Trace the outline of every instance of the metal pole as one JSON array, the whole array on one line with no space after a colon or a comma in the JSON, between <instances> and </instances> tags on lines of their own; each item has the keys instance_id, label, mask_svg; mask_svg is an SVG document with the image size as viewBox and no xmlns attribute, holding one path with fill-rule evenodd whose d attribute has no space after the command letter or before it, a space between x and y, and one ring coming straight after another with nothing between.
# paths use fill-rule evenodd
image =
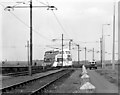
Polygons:
<instances>
[{"instance_id":1,"label":"metal pole","mask_svg":"<svg viewBox=\"0 0 120 95\"><path fill-rule=\"evenodd\" d=\"M30 8L30 58L29 71L29 75L32 76L32 7L38 8L41 7L48 7L48 11L50 7L52 11L54 7L55 8L54 6L32 6L32 0L30 0L30 6L14 6L10 7L12 6L8 6L4 9L6 10L7 8L10 12L10 8Z\"/></svg>"},{"instance_id":2,"label":"metal pole","mask_svg":"<svg viewBox=\"0 0 120 95\"><path fill-rule=\"evenodd\" d=\"M62 67L63 65L63 33L62 35Z\"/></svg>"},{"instance_id":3,"label":"metal pole","mask_svg":"<svg viewBox=\"0 0 120 95\"><path fill-rule=\"evenodd\" d=\"M114 8L113 21L113 47L112 54L113 52L112 57L112 68L114 71L115 67L115 5L114 3Z\"/></svg>"},{"instance_id":4,"label":"metal pole","mask_svg":"<svg viewBox=\"0 0 120 95\"><path fill-rule=\"evenodd\" d=\"M85 48L85 66L86 64L86 46Z\"/></svg>"},{"instance_id":5,"label":"metal pole","mask_svg":"<svg viewBox=\"0 0 120 95\"><path fill-rule=\"evenodd\" d=\"M101 66L102 64L102 38L100 38L100 48L101 54L100 52L101 55L101 59L100 57L101 61ZM103 67L103 66L102 65L102 67Z\"/></svg>"},{"instance_id":6,"label":"metal pole","mask_svg":"<svg viewBox=\"0 0 120 95\"><path fill-rule=\"evenodd\" d=\"M32 76L32 0L30 0L30 60L29 71L29 75Z\"/></svg>"},{"instance_id":7,"label":"metal pole","mask_svg":"<svg viewBox=\"0 0 120 95\"><path fill-rule=\"evenodd\" d=\"M102 41L101 42L102 46L101 44L102 48L102 68L104 68L104 37L103 30L103 26L106 24L102 24L102 40L101 38Z\"/></svg>"},{"instance_id":8,"label":"metal pole","mask_svg":"<svg viewBox=\"0 0 120 95\"><path fill-rule=\"evenodd\" d=\"M27 41L27 45L28 51L28 67L29 65L29 41Z\"/></svg>"},{"instance_id":9,"label":"metal pole","mask_svg":"<svg viewBox=\"0 0 120 95\"><path fill-rule=\"evenodd\" d=\"M118 64L120 64L120 1L118 1L118 23L119 21L118 26Z\"/></svg>"},{"instance_id":10,"label":"metal pole","mask_svg":"<svg viewBox=\"0 0 120 95\"><path fill-rule=\"evenodd\" d=\"M78 47L78 65L79 63L79 45L77 45Z\"/></svg>"},{"instance_id":11,"label":"metal pole","mask_svg":"<svg viewBox=\"0 0 120 95\"><path fill-rule=\"evenodd\" d=\"M71 50L71 39L69 42L69 50Z\"/></svg>"},{"instance_id":12,"label":"metal pole","mask_svg":"<svg viewBox=\"0 0 120 95\"><path fill-rule=\"evenodd\" d=\"M93 49L93 62L94 60L94 47Z\"/></svg>"}]
</instances>

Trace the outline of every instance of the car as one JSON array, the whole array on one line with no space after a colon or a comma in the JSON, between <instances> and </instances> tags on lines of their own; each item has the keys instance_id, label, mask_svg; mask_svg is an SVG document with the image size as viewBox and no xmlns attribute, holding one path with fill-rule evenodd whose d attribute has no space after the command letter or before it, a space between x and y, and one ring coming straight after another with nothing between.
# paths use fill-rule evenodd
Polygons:
<instances>
[{"instance_id":1,"label":"car","mask_svg":"<svg viewBox=\"0 0 120 95\"><path fill-rule=\"evenodd\" d=\"M97 66L96 61L92 61L90 62L89 63L89 68L91 71L92 67L93 69L97 69Z\"/></svg>"}]
</instances>

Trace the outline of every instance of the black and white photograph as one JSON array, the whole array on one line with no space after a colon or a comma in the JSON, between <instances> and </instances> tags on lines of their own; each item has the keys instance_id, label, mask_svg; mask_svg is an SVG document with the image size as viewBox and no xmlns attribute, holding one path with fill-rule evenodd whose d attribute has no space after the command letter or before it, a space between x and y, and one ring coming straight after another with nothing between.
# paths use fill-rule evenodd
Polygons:
<instances>
[{"instance_id":1,"label":"black and white photograph","mask_svg":"<svg viewBox=\"0 0 120 95\"><path fill-rule=\"evenodd\" d=\"M120 93L120 43L120 0L0 0L0 94L3 95L59 95L57 94L64 95L93 95L119 95Z\"/></svg>"}]
</instances>

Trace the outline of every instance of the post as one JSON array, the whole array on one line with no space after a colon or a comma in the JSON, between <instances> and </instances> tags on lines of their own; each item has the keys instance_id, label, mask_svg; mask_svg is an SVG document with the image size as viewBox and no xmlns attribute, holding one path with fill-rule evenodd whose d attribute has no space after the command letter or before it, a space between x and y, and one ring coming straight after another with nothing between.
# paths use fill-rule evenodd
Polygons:
<instances>
[{"instance_id":1,"label":"post","mask_svg":"<svg viewBox=\"0 0 120 95\"><path fill-rule=\"evenodd\" d=\"M63 65L63 33L62 35L62 67Z\"/></svg>"},{"instance_id":2,"label":"post","mask_svg":"<svg viewBox=\"0 0 120 95\"><path fill-rule=\"evenodd\" d=\"M53 10L54 7L56 10L58 9L53 6L47 6L49 5L45 6L32 6L32 0L28 0L30 1L30 7L28 6L15 6L17 5L13 6L8 6L4 9L6 10L7 8L9 12L12 7L12 9L15 8L30 8L30 60L29 71L29 75L32 76L32 7L38 8L41 7L48 7L48 11L49 9ZM23 3L24 5L24 2Z\"/></svg>"},{"instance_id":3,"label":"post","mask_svg":"<svg viewBox=\"0 0 120 95\"><path fill-rule=\"evenodd\" d=\"M86 64L86 46L85 48L85 66Z\"/></svg>"},{"instance_id":4,"label":"post","mask_svg":"<svg viewBox=\"0 0 120 95\"><path fill-rule=\"evenodd\" d=\"M114 8L113 21L113 43L112 56L112 68L114 71L115 67L115 5L114 3Z\"/></svg>"},{"instance_id":5,"label":"post","mask_svg":"<svg viewBox=\"0 0 120 95\"><path fill-rule=\"evenodd\" d=\"M30 60L29 71L29 75L32 76L32 0L30 0Z\"/></svg>"},{"instance_id":6,"label":"post","mask_svg":"<svg viewBox=\"0 0 120 95\"><path fill-rule=\"evenodd\" d=\"M118 3L118 64L120 64L120 0Z\"/></svg>"},{"instance_id":7,"label":"post","mask_svg":"<svg viewBox=\"0 0 120 95\"><path fill-rule=\"evenodd\" d=\"M29 41L27 41L27 45L28 57L28 68L29 66Z\"/></svg>"},{"instance_id":8,"label":"post","mask_svg":"<svg viewBox=\"0 0 120 95\"><path fill-rule=\"evenodd\" d=\"M0 26L2 26L3 17L2 19L3 15L3 10L2 12L3 8L4 7L0 6ZM1 59L0 60L3 61L4 64L2 53L2 47L0 50L1 54L0 52L0 57ZM0 27L0 37L2 37L2 27ZM3 45L2 42L2 38L0 41L0 45L2 46ZM2 63L0 66L2 67ZM1 88L2 86L3 85L0 86Z\"/></svg>"},{"instance_id":9,"label":"post","mask_svg":"<svg viewBox=\"0 0 120 95\"><path fill-rule=\"evenodd\" d=\"M93 62L94 60L94 47L93 49Z\"/></svg>"},{"instance_id":10,"label":"post","mask_svg":"<svg viewBox=\"0 0 120 95\"><path fill-rule=\"evenodd\" d=\"M100 51L101 53L100 53L101 65L104 65L102 63L102 38L100 38ZM102 66L102 67L103 67L104 66Z\"/></svg>"},{"instance_id":11,"label":"post","mask_svg":"<svg viewBox=\"0 0 120 95\"><path fill-rule=\"evenodd\" d=\"M78 65L79 63L79 45L77 45L78 47Z\"/></svg>"},{"instance_id":12,"label":"post","mask_svg":"<svg viewBox=\"0 0 120 95\"><path fill-rule=\"evenodd\" d=\"M108 25L107 24L103 24L102 27L102 68L104 68L105 62L104 64L105 58L105 47L104 38L104 34L103 29L104 25Z\"/></svg>"},{"instance_id":13,"label":"post","mask_svg":"<svg viewBox=\"0 0 120 95\"><path fill-rule=\"evenodd\" d=\"M71 41L73 40L70 40L69 43L69 50L71 50Z\"/></svg>"}]
</instances>

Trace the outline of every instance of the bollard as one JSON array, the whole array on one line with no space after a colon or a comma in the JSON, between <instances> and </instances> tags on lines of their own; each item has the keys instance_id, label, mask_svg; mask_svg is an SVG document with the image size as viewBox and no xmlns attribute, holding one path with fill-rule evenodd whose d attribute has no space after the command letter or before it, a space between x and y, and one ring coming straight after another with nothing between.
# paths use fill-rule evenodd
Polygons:
<instances>
[{"instance_id":1,"label":"bollard","mask_svg":"<svg viewBox=\"0 0 120 95\"><path fill-rule=\"evenodd\" d=\"M85 66L83 64L82 69L82 75L85 74L87 74L87 71Z\"/></svg>"},{"instance_id":2,"label":"bollard","mask_svg":"<svg viewBox=\"0 0 120 95\"><path fill-rule=\"evenodd\" d=\"M83 64L82 69L83 70L87 69L86 68Z\"/></svg>"},{"instance_id":3,"label":"bollard","mask_svg":"<svg viewBox=\"0 0 120 95\"><path fill-rule=\"evenodd\" d=\"M83 70L82 73L82 75L87 74L87 70Z\"/></svg>"},{"instance_id":4,"label":"bollard","mask_svg":"<svg viewBox=\"0 0 120 95\"><path fill-rule=\"evenodd\" d=\"M87 82L83 84L80 88L80 93L94 93L96 88L94 88L96 87L89 82Z\"/></svg>"},{"instance_id":5,"label":"bollard","mask_svg":"<svg viewBox=\"0 0 120 95\"><path fill-rule=\"evenodd\" d=\"M81 84L83 84L87 82L89 82L90 79L88 78L90 78L89 75L85 74L81 76L82 81Z\"/></svg>"}]
</instances>

